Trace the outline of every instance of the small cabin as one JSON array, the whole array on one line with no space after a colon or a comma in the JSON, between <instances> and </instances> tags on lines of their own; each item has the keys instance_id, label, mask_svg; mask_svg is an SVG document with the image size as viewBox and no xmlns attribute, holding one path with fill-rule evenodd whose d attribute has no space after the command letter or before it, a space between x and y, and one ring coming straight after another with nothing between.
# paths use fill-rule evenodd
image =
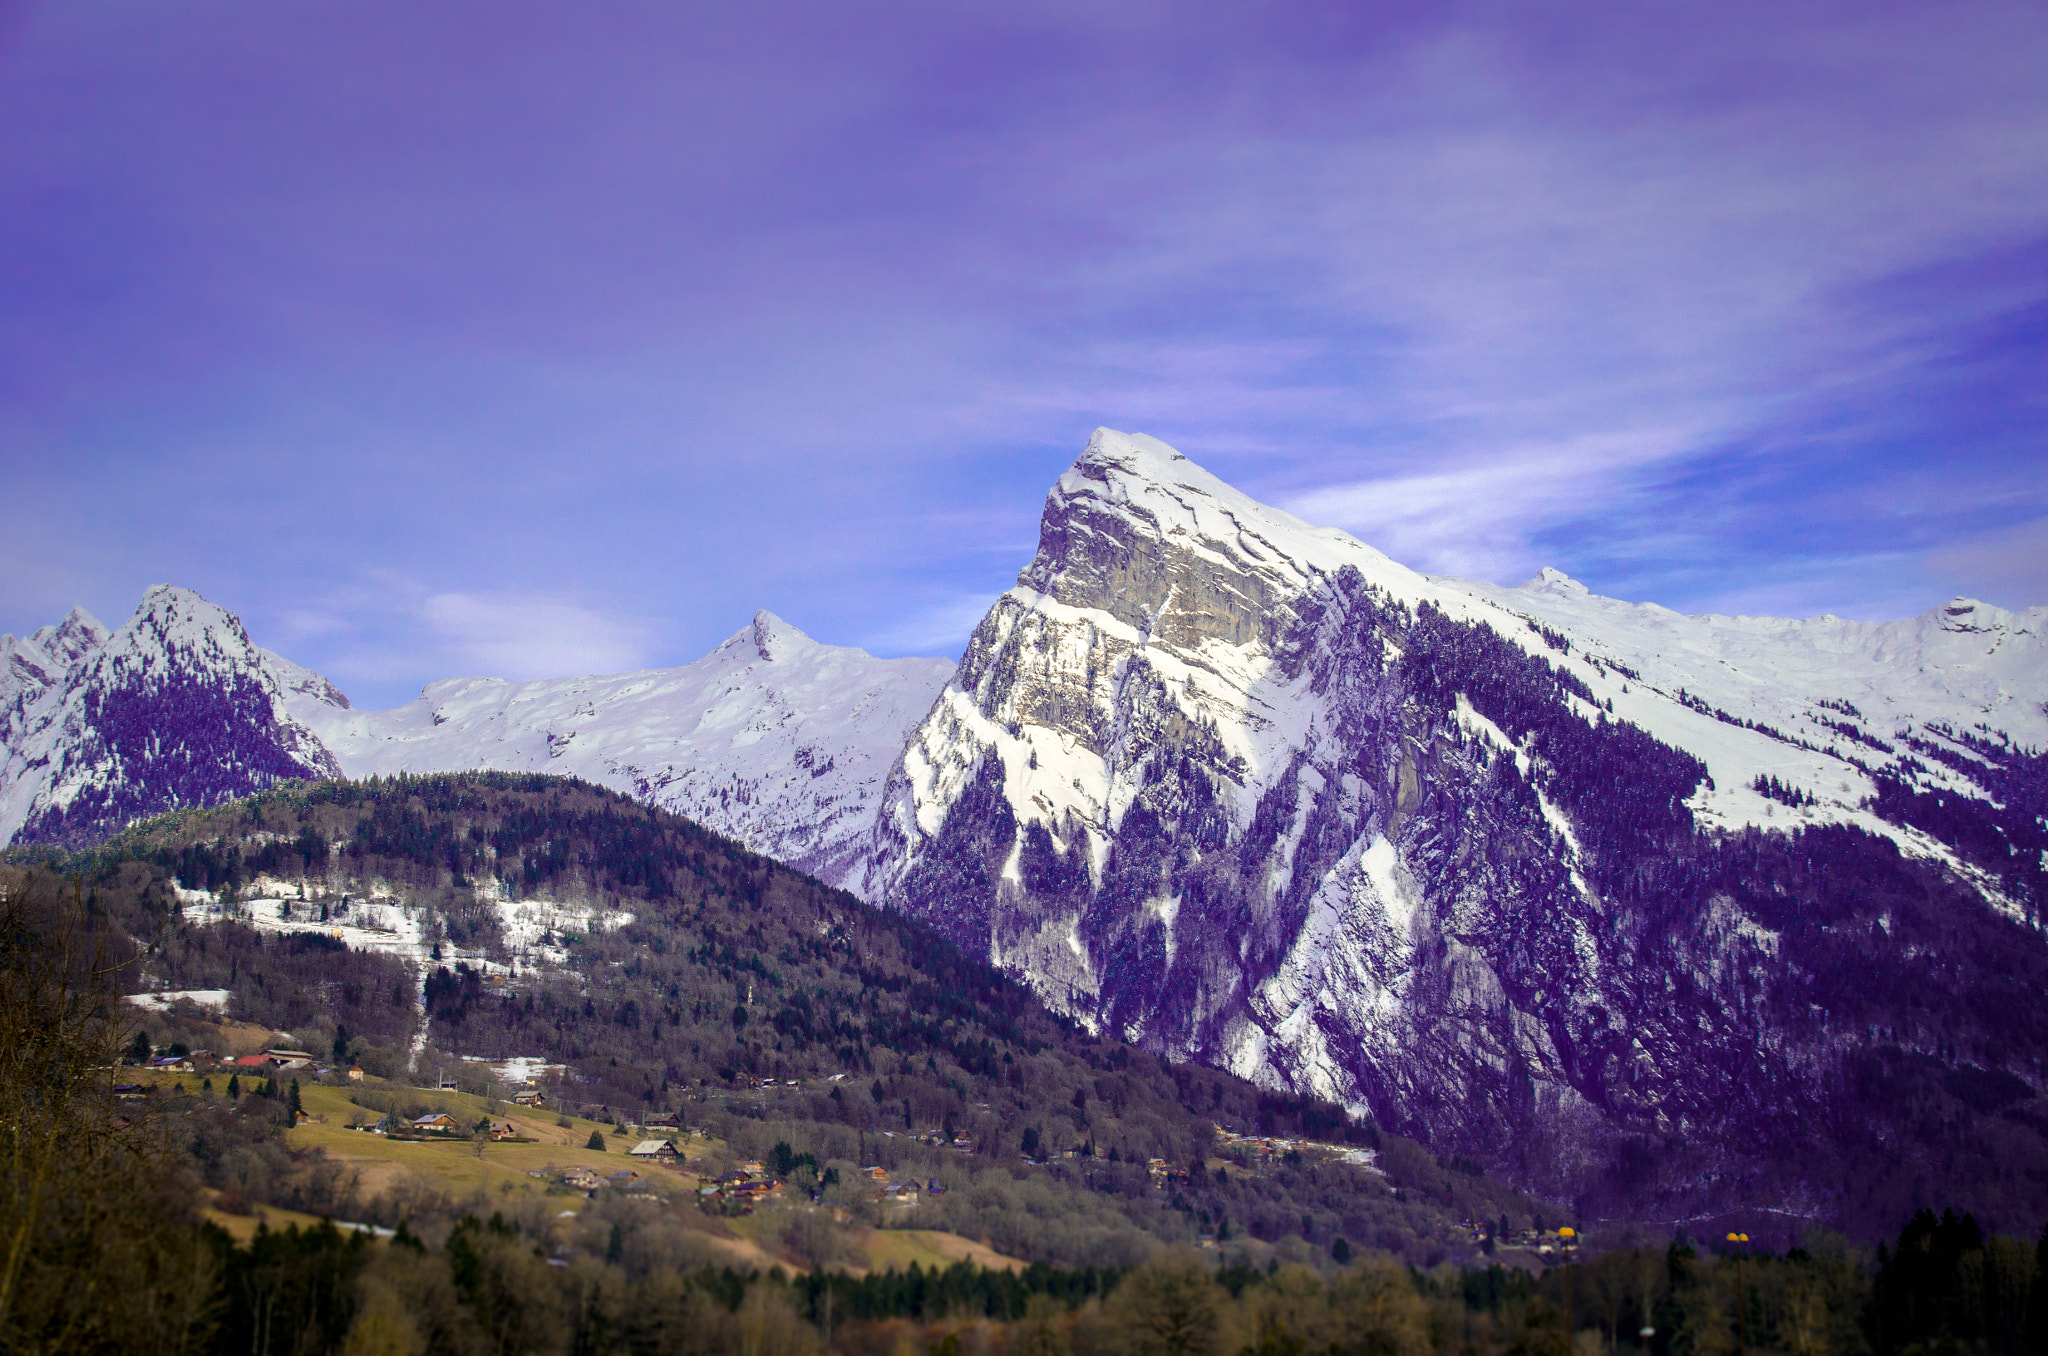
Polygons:
<instances>
[{"instance_id":1,"label":"small cabin","mask_svg":"<svg viewBox=\"0 0 2048 1356\"><path fill-rule=\"evenodd\" d=\"M640 1161L651 1162L670 1167L680 1166L681 1158L673 1143L664 1139L651 1139L642 1141L630 1150L629 1155Z\"/></svg>"}]
</instances>

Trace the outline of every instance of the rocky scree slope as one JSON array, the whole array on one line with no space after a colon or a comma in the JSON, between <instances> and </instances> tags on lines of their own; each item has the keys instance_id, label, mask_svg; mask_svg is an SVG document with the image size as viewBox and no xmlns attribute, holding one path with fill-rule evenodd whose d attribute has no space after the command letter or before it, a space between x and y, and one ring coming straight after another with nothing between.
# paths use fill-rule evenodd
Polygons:
<instances>
[{"instance_id":1,"label":"rocky scree slope","mask_svg":"<svg viewBox=\"0 0 2048 1356\"><path fill-rule=\"evenodd\" d=\"M1684 1216L1761 1202L1890 1229L1890 1211L1960 1188L2048 1210L2048 1022L2035 998L2048 976L2041 930L2044 760L2023 741L2041 737L2042 619L1962 602L1892 627L1699 619L1595 599L1553 571L1517 591L1418 575L1338 531L1312 528L1236 492L1157 441L1102 430L1047 498L1038 554L978 627L953 681L913 733L889 785L858 884L1028 979L1059 1011L1152 1049L1341 1101L1605 1209Z\"/></svg>"}]
</instances>

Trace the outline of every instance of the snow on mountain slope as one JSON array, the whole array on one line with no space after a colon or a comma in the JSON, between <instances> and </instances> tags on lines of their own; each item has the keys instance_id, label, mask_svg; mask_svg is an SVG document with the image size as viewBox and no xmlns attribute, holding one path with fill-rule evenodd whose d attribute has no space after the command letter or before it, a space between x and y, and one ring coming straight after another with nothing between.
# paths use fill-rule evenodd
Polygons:
<instances>
[{"instance_id":1,"label":"snow on mountain slope","mask_svg":"<svg viewBox=\"0 0 2048 1356\"><path fill-rule=\"evenodd\" d=\"M0 710L7 713L6 723L0 726L0 742L11 747L24 733L12 717L22 716L54 687L60 686L81 659L103 645L108 636L107 628L83 608L74 608L61 623L41 628L28 637L0 634Z\"/></svg>"},{"instance_id":2,"label":"snow on mountain slope","mask_svg":"<svg viewBox=\"0 0 2048 1356\"><path fill-rule=\"evenodd\" d=\"M1276 668L1286 630L1343 569L1407 607L1427 602L1458 620L1479 623L1579 678L1612 713L1703 759L1712 782L1693 801L1705 824L1726 828L1841 822L1892 838L1911 852L1953 860L1936 842L1870 813L1871 770L1898 766L1904 731L1939 740L1929 726L1988 727L2023 745L2048 746L2048 607L2017 615L1961 598L1908 621L1883 623L1692 616L1600 597L1553 569L1517 588L1415 573L1338 529L1314 527L1242 494L1157 440L1102 429L1048 495L1039 553L981 624L958 678L910 739L884 845L862 867L866 892L886 898L909 860L891 845L931 834L990 749L1003 757L1005 798L1020 822L1043 821L1060 842L1079 832L1097 858L1127 809L1143 768L1120 753L1105 700L1134 663L1165 688L1172 716L1207 728L1236 767L1233 814L1242 819L1275 773L1319 737L1316 694ZM985 712L983 655L1016 651L1019 636L1042 680L1005 717ZM1752 789L1765 775L1815 798L1812 806L1789 807ZM1979 796L1982 790L1938 764L1925 772L1930 782ZM1158 543L1159 560L1127 548L1131 536ZM1716 709L1765 729L1730 724ZM1570 645L1553 645L1531 623Z\"/></svg>"},{"instance_id":3,"label":"snow on mountain slope","mask_svg":"<svg viewBox=\"0 0 2048 1356\"><path fill-rule=\"evenodd\" d=\"M0 642L8 656L5 762L0 765L0 833L19 841L80 845L101 839L136 818L180 806L210 803L255 791L278 780L338 775L338 768L316 736L285 711L282 689L238 618L188 590L161 584L147 591L134 615L112 634L81 609L24 642Z\"/></svg>"},{"instance_id":4,"label":"snow on mountain slope","mask_svg":"<svg viewBox=\"0 0 2048 1356\"><path fill-rule=\"evenodd\" d=\"M1478 581L1445 581L1572 640L1574 667L1616 701L1616 712L1707 757L1718 786L1700 802L1709 819L1732 823L1771 823L1770 805L1748 789L1758 774L1774 775L1821 800L1814 818L1855 820L1849 809L1871 791L1865 770L1902 769L1912 737L1968 753L1939 730L1999 732L2016 744L2048 747L2048 606L2015 613L1959 597L1910 619L1866 624L1828 616L1800 620L1679 614L1653 604L1630 604L1599 596L1552 568L1509 590ZM1937 763L1919 775L1965 794L1983 793L1952 769ZM1769 729L1766 734L1702 716L1697 703ZM1642 675L1633 683L1616 672L1623 666Z\"/></svg>"},{"instance_id":5,"label":"snow on mountain slope","mask_svg":"<svg viewBox=\"0 0 2048 1356\"><path fill-rule=\"evenodd\" d=\"M1904 962L1886 942L1902 920L1870 903L1899 869L1893 846L1950 871L1932 892L1952 929L1986 931L1979 957L2040 943L2039 760L2044 684L2038 612L2015 617L1961 601L1903 624L1698 618L1596 598L1552 571L1520 590L1417 574L1352 538L1257 503L1155 440L1101 429L1047 496L1037 554L977 628L955 676L913 732L890 779L855 881L866 895L934 921L1086 1024L1271 1084L1319 1094L1498 1156L1509 1145L1725 1125L1731 1143L1810 1112L1856 1041L1908 999L1875 977ZM1778 856L1797 841L1811 875L1788 881ZM1816 931L1789 933L1777 899L1794 899ZM1815 829L1770 848L1736 830ZM1872 1007L1859 1031L1836 1030L1830 1012Z\"/></svg>"},{"instance_id":6,"label":"snow on mountain slope","mask_svg":"<svg viewBox=\"0 0 2048 1356\"><path fill-rule=\"evenodd\" d=\"M909 727L923 715L954 669L950 660L878 659L856 648L824 645L766 611L702 659L680 668L525 682L470 677L431 684L414 703L386 712L352 711L325 700L310 681L292 685L290 707L326 741L347 776L480 769L539 771L580 776L690 817L767 855L834 883L844 880L853 854L868 832L879 791Z\"/></svg>"}]
</instances>

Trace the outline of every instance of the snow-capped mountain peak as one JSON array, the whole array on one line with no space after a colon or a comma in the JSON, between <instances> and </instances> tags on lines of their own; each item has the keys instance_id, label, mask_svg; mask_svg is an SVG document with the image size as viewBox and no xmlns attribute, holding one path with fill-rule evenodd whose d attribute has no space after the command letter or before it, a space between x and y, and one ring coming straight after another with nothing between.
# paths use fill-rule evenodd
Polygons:
<instances>
[{"instance_id":1,"label":"snow-capped mountain peak","mask_svg":"<svg viewBox=\"0 0 2048 1356\"><path fill-rule=\"evenodd\" d=\"M384 712L358 712L300 691L289 696L293 710L320 734L349 776L480 769L545 771L583 777L676 811L828 881L840 882L871 823L876 797L908 727L925 712L954 666L944 659L878 659L857 648L823 644L771 612L762 611L703 658L681 667L526 682L468 677L430 684L412 704Z\"/></svg>"},{"instance_id":2,"label":"snow-capped mountain peak","mask_svg":"<svg viewBox=\"0 0 2048 1356\"><path fill-rule=\"evenodd\" d=\"M2032 999L2048 894L2048 607L2013 612L1961 597L1896 622L1697 615L1604 597L1553 567L1515 587L1419 574L1350 536L1255 501L1157 439L1100 428L1046 496L1036 553L979 624L961 661L881 658L819 641L763 610L694 664L527 682L450 678L395 711L361 712L321 676L253 646L236 618L186 590L160 588L112 635L82 612L26 638L1 637L0 830L78 842L147 811L252 788L278 776L505 769L573 773L692 817L768 855L935 922L1085 1024L1421 1129L1492 1163L1530 1149L1523 1166L1638 1152L1654 1190L1682 1195L1720 1172L1707 1157L1888 1113L1841 1090L1882 1086L1908 1065L2038 1084L2048 1039L1959 1001L1927 1019L1929 997L1960 983ZM1667 1207L1684 1218L1719 1187Z\"/></svg>"},{"instance_id":3,"label":"snow-capped mountain peak","mask_svg":"<svg viewBox=\"0 0 2048 1356\"><path fill-rule=\"evenodd\" d=\"M1587 586L1555 567L1545 566L1534 576L1517 587L1517 592L1538 592L1556 594L1562 596L1586 595L1592 592Z\"/></svg>"},{"instance_id":4,"label":"snow-capped mountain peak","mask_svg":"<svg viewBox=\"0 0 2048 1356\"><path fill-rule=\"evenodd\" d=\"M1748 1042L1719 951L1724 930L1761 927L1729 905L1707 931L1674 893L1616 904L1637 869L1682 875L1747 830L1837 829L1845 880L1905 853L1955 871L1985 917L2036 918L2041 880L2026 851L1982 867L1960 831L1923 829L1958 796L2005 813L1986 791L2048 734L2048 663L2037 618L1959 600L1900 623L1701 617L1604 598L1554 568L1516 588L1418 574L1355 539L1256 502L1157 440L1102 429L1047 494L1037 554L979 625L954 678L916 727L890 780L858 883L871 896L933 920L1085 1023L1264 1081L1479 1137L1527 1125L1527 1087L1562 1116L1598 1096L1612 1115L1637 1115L1688 1073L1687 1056L1656 1063L1645 1049L1688 1050L1701 1029ZM1697 936L1701 1006L1669 1011L1626 992L1669 940L1627 909L1673 910ZM1583 1050L1613 1046L1620 1012L1639 1036L1628 1090L1579 1071ZM2011 819L2015 843L2041 831Z\"/></svg>"},{"instance_id":5,"label":"snow-capped mountain peak","mask_svg":"<svg viewBox=\"0 0 2048 1356\"><path fill-rule=\"evenodd\" d=\"M786 658L792 654L816 648L819 644L805 633L766 610L756 612L749 630L757 654L762 660L773 663Z\"/></svg>"},{"instance_id":6,"label":"snow-capped mountain peak","mask_svg":"<svg viewBox=\"0 0 2048 1356\"><path fill-rule=\"evenodd\" d=\"M76 606L59 623L36 630L32 638L37 646L67 668L105 643L110 634L109 629L84 607Z\"/></svg>"},{"instance_id":7,"label":"snow-capped mountain peak","mask_svg":"<svg viewBox=\"0 0 2048 1356\"><path fill-rule=\"evenodd\" d=\"M252 644L239 618L187 589L161 584L148 589L134 615L111 633L81 609L37 635L39 651L66 659L62 675L33 692L22 686L9 716L4 777L0 777L0 830L18 840L80 844L96 841L143 814L231 798L285 779L338 775L339 768L314 734L290 716L265 654Z\"/></svg>"}]
</instances>

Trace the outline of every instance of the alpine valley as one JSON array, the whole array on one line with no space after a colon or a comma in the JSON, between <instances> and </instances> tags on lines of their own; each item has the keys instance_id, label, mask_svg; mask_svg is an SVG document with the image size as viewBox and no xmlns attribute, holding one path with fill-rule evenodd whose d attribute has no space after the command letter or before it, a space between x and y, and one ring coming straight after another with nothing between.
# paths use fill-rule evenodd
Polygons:
<instances>
[{"instance_id":1,"label":"alpine valley","mask_svg":"<svg viewBox=\"0 0 2048 1356\"><path fill-rule=\"evenodd\" d=\"M82 850L166 809L213 805L290 781L488 769L573 775L682 816L859 897L926 923L1018 979L1082 1030L1342 1107L1592 1215L1666 1223L1761 1207L1875 1238L1919 1203L1953 1203L1989 1220L2038 1221L2048 1199L2048 607L2017 614L1961 598L1897 623L1697 616L1602 598L1552 569L1516 588L1417 574L1351 537L1256 503L1155 440L1100 429L1046 498L1037 553L979 624L961 660L885 659L817 642L766 612L693 665L526 683L450 679L394 711L360 712L327 680L255 645L235 616L186 590L160 585L112 632L81 610L30 637L0 639L0 831L17 845Z\"/></svg>"}]
</instances>

